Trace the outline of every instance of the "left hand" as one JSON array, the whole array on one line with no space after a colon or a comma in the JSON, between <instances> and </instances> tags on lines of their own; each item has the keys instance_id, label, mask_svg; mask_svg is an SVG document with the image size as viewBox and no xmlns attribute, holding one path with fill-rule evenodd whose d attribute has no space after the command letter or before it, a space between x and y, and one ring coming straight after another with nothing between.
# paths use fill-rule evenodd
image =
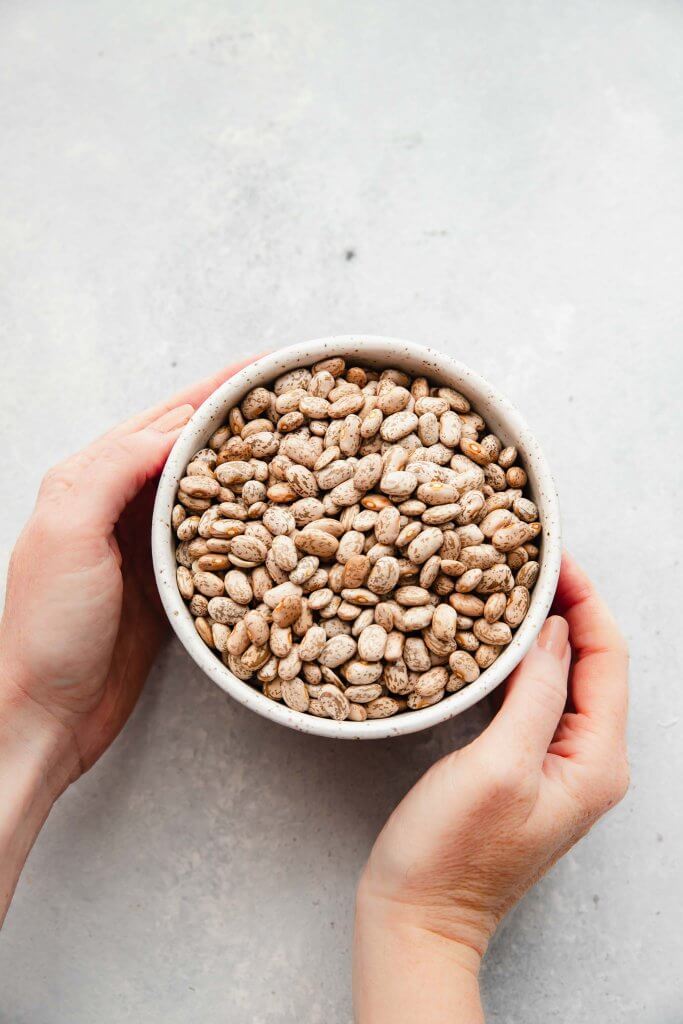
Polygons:
<instances>
[{"instance_id":1,"label":"left hand","mask_svg":"<svg viewBox=\"0 0 683 1024\"><path fill-rule=\"evenodd\" d=\"M155 481L180 431L200 403L243 364L229 368L111 430L87 448L48 471L42 483L35 508L15 547L10 564L5 608L0 627L0 719L5 721L20 713L23 737L30 744L32 729L53 735L60 751L58 790L89 768L116 737L133 708L168 625L156 590L151 563L150 534Z\"/></svg>"}]
</instances>

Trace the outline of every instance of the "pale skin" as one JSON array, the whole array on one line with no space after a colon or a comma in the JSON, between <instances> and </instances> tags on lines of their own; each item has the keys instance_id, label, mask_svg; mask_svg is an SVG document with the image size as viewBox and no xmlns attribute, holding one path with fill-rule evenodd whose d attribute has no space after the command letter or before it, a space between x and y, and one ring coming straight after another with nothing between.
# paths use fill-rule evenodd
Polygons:
<instances>
[{"instance_id":1,"label":"pale skin","mask_svg":"<svg viewBox=\"0 0 683 1024\"><path fill-rule=\"evenodd\" d=\"M501 919L520 897L610 809L624 796L628 786L626 739L628 652L618 628L586 575L565 555L556 601L559 614L548 618L534 647L509 679L502 707L485 732L467 747L450 754L434 765L400 803L378 838L363 873L358 891L354 959L356 1017L359 1024L402 1024L422 1020L435 1024L483 1022L478 981L480 962Z\"/></svg>"},{"instance_id":2,"label":"pale skin","mask_svg":"<svg viewBox=\"0 0 683 1024\"><path fill-rule=\"evenodd\" d=\"M501 918L532 884L626 793L627 650L617 627L586 576L565 557L554 615L509 682L501 710L478 740L436 763L397 807L374 846L358 887L354 957L354 1004L358 1024L471 1023L483 1021L478 980L480 961ZM111 744L131 713L167 627L151 573L149 538L154 480L193 409L240 366L234 366L128 421L46 474L32 515L13 551L0 634L0 922L4 917L26 858L55 801Z\"/></svg>"}]
</instances>

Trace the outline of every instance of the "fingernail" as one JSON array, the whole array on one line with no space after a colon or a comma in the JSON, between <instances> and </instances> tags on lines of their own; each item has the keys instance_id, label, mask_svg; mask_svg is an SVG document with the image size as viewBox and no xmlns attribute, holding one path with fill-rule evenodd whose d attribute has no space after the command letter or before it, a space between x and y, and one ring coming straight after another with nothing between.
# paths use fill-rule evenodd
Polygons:
<instances>
[{"instance_id":1,"label":"fingernail","mask_svg":"<svg viewBox=\"0 0 683 1024\"><path fill-rule=\"evenodd\" d=\"M547 651L555 657L560 658L564 655L568 639L568 625L564 618L557 616L553 616L546 621L539 635L537 642L539 647Z\"/></svg>"},{"instance_id":2,"label":"fingernail","mask_svg":"<svg viewBox=\"0 0 683 1024\"><path fill-rule=\"evenodd\" d=\"M185 425L189 420L195 411L192 405L185 404L167 412L150 424L151 428L161 433L167 433Z\"/></svg>"}]
</instances>

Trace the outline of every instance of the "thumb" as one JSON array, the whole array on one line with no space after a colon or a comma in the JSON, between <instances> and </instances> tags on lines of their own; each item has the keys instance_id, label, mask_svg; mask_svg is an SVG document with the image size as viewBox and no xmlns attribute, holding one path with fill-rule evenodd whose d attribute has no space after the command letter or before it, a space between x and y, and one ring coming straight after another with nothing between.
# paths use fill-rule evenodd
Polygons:
<instances>
[{"instance_id":1,"label":"thumb","mask_svg":"<svg viewBox=\"0 0 683 1024\"><path fill-rule=\"evenodd\" d=\"M145 427L124 436L104 439L92 445L77 457L71 469L70 486L62 498L69 501L72 513L77 521L107 532L112 529L126 507L140 491L148 480L152 479L160 472L181 429L187 423L194 411L192 405L186 404L170 410Z\"/></svg>"},{"instance_id":2,"label":"thumb","mask_svg":"<svg viewBox=\"0 0 683 1024\"><path fill-rule=\"evenodd\" d=\"M505 748L521 750L540 766L552 740L566 704L569 666L568 625L561 616L552 616L545 623L535 644L510 677L502 707L484 734Z\"/></svg>"}]
</instances>

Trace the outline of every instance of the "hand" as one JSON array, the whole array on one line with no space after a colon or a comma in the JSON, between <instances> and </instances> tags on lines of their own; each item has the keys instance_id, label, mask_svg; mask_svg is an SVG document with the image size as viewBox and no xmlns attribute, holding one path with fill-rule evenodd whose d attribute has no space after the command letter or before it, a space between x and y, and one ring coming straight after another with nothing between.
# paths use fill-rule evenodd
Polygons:
<instances>
[{"instance_id":1,"label":"hand","mask_svg":"<svg viewBox=\"0 0 683 1024\"><path fill-rule=\"evenodd\" d=\"M5 718L20 710L29 742L33 717L37 732L51 731L60 747L61 782L69 782L92 765L117 735L132 710L168 624L156 592L151 562L150 533L155 481L176 438L198 404L244 364L239 364L199 383L161 405L128 420L45 474L33 513L17 543L10 564L5 610L0 627L0 700Z\"/></svg>"},{"instance_id":2,"label":"hand","mask_svg":"<svg viewBox=\"0 0 683 1024\"><path fill-rule=\"evenodd\" d=\"M150 548L151 517L156 477L180 431L198 404L244 364L238 364L196 385L163 404L129 420L47 473L42 484L34 511L18 541L11 560L4 614L0 626L0 923L9 904L23 863L54 801L72 781L92 765L117 735L133 708L167 626L153 578Z\"/></svg>"},{"instance_id":3,"label":"hand","mask_svg":"<svg viewBox=\"0 0 683 1024\"><path fill-rule=\"evenodd\" d=\"M628 783L625 735L627 708L627 648L613 620L588 579L568 557L564 558L556 602L560 615L547 619L537 643L510 678L501 710L479 739L435 764L398 806L377 840L359 886L355 961L357 1020L374 1022L482 1020L476 984L477 967L502 916L600 817L624 796ZM433 984L427 977L446 963L451 986L459 975L461 983L449 994L447 982ZM411 951L410 969L398 969L404 941ZM412 998L424 1000L420 1016L410 1009ZM378 982L394 964L393 976L385 987ZM425 1010L425 994L437 1002ZM567 690L571 664L569 707Z\"/></svg>"}]
</instances>

